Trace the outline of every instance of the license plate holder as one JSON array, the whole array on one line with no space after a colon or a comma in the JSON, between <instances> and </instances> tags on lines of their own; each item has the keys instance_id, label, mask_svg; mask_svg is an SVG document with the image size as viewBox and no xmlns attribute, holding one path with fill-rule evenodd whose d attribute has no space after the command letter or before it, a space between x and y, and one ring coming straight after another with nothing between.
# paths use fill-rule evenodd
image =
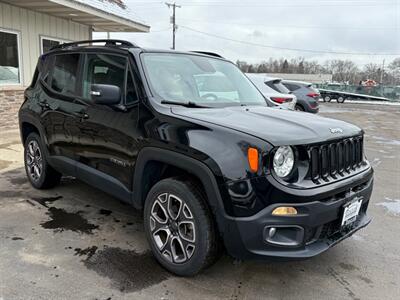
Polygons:
<instances>
[{"instance_id":1,"label":"license plate holder","mask_svg":"<svg viewBox=\"0 0 400 300\"><path fill-rule=\"evenodd\" d=\"M362 202L362 198L355 198L343 206L343 210L341 226L344 227L356 221L358 215L361 208Z\"/></svg>"}]
</instances>

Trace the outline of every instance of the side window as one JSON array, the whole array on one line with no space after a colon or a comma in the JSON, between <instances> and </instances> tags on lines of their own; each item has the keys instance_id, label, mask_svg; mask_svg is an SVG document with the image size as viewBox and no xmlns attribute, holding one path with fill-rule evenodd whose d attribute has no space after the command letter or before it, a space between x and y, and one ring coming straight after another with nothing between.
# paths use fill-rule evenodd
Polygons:
<instances>
[{"instance_id":1,"label":"side window","mask_svg":"<svg viewBox=\"0 0 400 300\"><path fill-rule=\"evenodd\" d=\"M135 83L133 78L132 73L129 69L128 71L127 83L126 92L126 105L129 105L138 102L139 98L137 93Z\"/></svg>"},{"instance_id":2,"label":"side window","mask_svg":"<svg viewBox=\"0 0 400 300\"><path fill-rule=\"evenodd\" d=\"M61 55L56 55L55 57L54 66L51 73L50 87L55 91L63 94L70 95L76 95L76 81L77 72L79 61L79 54L63 54Z\"/></svg>"},{"instance_id":3,"label":"side window","mask_svg":"<svg viewBox=\"0 0 400 300\"><path fill-rule=\"evenodd\" d=\"M126 58L120 56L104 54L88 54L85 64L83 75L83 81L82 94L83 98L87 99L91 99L90 93L92 84L104 84L118 86L123 94L125 88Z\"/></svg>"}]
</instances>

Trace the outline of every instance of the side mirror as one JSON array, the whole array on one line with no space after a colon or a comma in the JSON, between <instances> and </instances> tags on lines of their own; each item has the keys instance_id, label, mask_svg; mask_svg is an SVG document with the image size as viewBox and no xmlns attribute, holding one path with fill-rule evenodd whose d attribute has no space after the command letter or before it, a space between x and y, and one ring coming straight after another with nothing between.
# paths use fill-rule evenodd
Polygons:
<instances>
[{"instance_id":1,"label":"side mirror","mask_svg":"<svg viewBox=\"0 0 400 300\"><path fill-rule=\"evenodd\" d=\"M101 84L92 84L91 87L90 93L92 101L97 104L106 105L115 105L120 103L121 101L121 89L117 86L113 85Z\"/></svg>"}]
</instances>

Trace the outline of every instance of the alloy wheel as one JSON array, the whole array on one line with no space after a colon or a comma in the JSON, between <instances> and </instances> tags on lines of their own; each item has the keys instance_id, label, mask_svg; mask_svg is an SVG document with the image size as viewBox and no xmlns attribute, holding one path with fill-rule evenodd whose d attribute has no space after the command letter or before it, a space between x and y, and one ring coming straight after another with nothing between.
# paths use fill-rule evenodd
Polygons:
<instances>
[{"instance_id":1,"label":"alloy wheel","mask_svg":"<svg viewBox=\"0 0 400 300\"><path fill-rule=\"evenodd\" d=\"M31 140L28 144L26 151L26 159L27 171L30 178L35 182L39 180L41 176L43 168L43 163L41 151L38 142L35 140Z\"/></svg>"},{"instance_id":2,"label":"alloy wheel","mask_svg":"<svg viewBox=\"0 0 400 300\"><path fill-rule=\"evenodd\" d=\"M186 262L192 257L196 247L196 229L193 215L187 204L180 198L170 193L164 193L159 195L152 205L150 216L150 224L151 236L155 245L163 257L168 261L175 264L181 264Z\"/></svg>"}]
</instances>

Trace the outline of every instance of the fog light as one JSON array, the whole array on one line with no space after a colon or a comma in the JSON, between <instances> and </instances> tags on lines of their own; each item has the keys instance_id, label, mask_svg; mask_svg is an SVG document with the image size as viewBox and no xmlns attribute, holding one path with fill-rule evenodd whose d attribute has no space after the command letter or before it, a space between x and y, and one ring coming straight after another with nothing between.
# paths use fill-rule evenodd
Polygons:
<instances>
[{"instance_id":1,"label":"fog light","mask_svg":"<svg viewBox=\"0 0 400 300\"><path fill-rule=\"evenodd\" d=\"M275 208L272 212L272 215L278 215L282 216L287 215L297 215L297 211L296 208L292 207L287 207L281 206L283 207L279 207Z\"/></svg>"},{"instance_id":2,"label":"fog light","mask_svg":"<svg viewBox=\"0 0 400 300\"><path fill-rule=\"evenodd\" d=\"M269 230L268 234L269 238L271 238L275 235L276 231L276 228L275 227L271 227Z\"/></svg>"}]
</instances>

